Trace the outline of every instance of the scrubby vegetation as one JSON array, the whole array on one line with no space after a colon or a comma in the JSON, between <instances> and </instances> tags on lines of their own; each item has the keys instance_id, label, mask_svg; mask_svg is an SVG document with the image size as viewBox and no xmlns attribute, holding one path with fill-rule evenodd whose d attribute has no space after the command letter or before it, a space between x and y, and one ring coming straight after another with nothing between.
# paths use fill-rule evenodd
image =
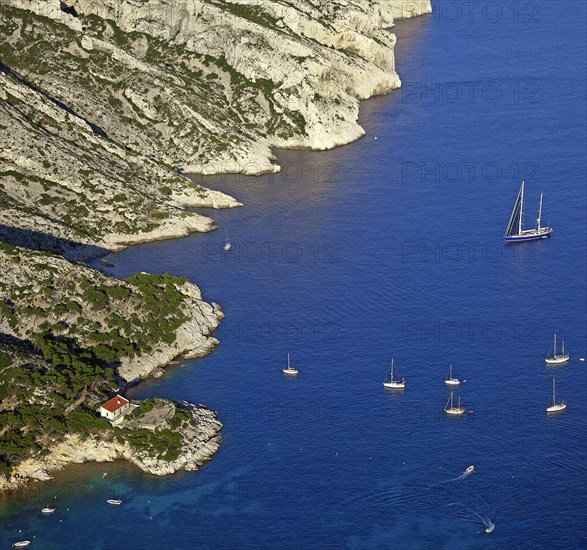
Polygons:
<instances>
[{"instance_id":1,"label":"scrubby vegetation","mask_svg":"<svg viewBox=\"0 0 587 550\"><path fill-rule=\"evenodd\" d=\"M76 433L83 437L113 437L120 443L128 442L134 450L167 462L179 458L183 443L182 434L176 429L194 420L191 413L175 405L175 411L168 425L153 430L139 427L115 427L98 415L97 408L117 388L114 369L101 363L91 352L79 348L70 340L44 336L33 345L10 343L4 340L0 341L0 475L10 474L13 467L26 458L41 456L69 433ZM157 401L168 404L166 400L146 400L126 416L130 420L140 420L143 415L151 411Z\"/></svg>"},{"instance_id":2,"label":"scrubby vegetation","mask_svg":"<svg viewBox=\"0 0 587 550\"><path fill-rule=\"evenodd\" d=\"M125 440L138 451L167 460L173 460L179 456L183 439L174 430L191 417L189 412L177 409L168 426L152 431L141 428L114 428L97 414L97 407L119 388L116 369L121 360L150 352L152 348L174 343L178 327L189 318L186 309L189 301L181 290L187 282L186 278L163 275L136 274L122 281L107 277L85 266L73 264L61 258L0 243L0 334L11 334L0 339L0 474L9 473L12 467L26 458L42 454L68 433L109 437ZM129 416L136 419L153 409L155 401L147 400Z\"/></svg>"},{"instance_id":3,"label":"scrubby vegetation","mask_svg":"<svg viewBox=\"0 0 587 550\"><path fill-rule=\"evenodd\" d=\"M108 364L115 364L125 357L132 357L151 352L155 343L171 345L175 342L177 330L189 317L186 311L186 297L180 290L187 282L187 278L168 275L135 274L123 281L118 281L86 268L68 269L68 262L58 261L51 255L3 245L0 249L1 271L7 274L6 280L10 280L9 272L17 268L22 272L31 271L31 276L25 281L14 281L0 293L0 322L7 323L12 332L34 340L45 334L74 339L98 360Z\"/></svg>"},{"instance_id":4,"label":"scrubby vegetation","mask_svg":"<svg viewBox=\"0 0 587 550\"><path fill-rule=\"evenodd\" d=\"M12 466L24 459L43 451L62 438L67 433L93 434L110 429L109 423L97 416L94 406L116 387L113 368L102 365L91 352L81 349L70 339L58 339L47 335L38 338L34 345L0 342L0 402L0 473L9 473Z\"/></svg>"}]
</instances>

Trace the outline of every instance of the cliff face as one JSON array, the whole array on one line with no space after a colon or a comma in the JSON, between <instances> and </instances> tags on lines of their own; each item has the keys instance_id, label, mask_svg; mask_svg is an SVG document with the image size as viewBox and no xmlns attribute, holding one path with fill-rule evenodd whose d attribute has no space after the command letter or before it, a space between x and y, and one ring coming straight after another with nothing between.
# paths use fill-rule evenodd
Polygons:
<instances>
[{"instance_id":1,"label":"cliff face","mask_svg":"<svg viewBox=\"0 0 587 550\"><path fill-rule=\"evenodd\" d=\"M208 231L214 227L211 219L185 211L185 207L231 207L241 205L232 198L191 183L180 171L203 173L238 172L253 174L277 170L271 147L325 149L353 141L365 133L357 123L359 100L398 88L401 82L394 68L394 36L383 29L399 18L430 12L430 0L326 0L303 2L256 0L233 2L222 0L70 0L6 0L0 4L0 216L0 238L12 244L37 247L78 258L140 242L186 235L194 231ZM80 250L79 244L94 247Z\"/></svg>"},{"instance_id":2,"label":"cliff face","mask_svg":"<svg viewBox=\"0 0 587 550\"><path fill-rule=\"evenodd\" d=\"M357 122L358 100L396 89L401 84L394 68L394 36L382 29L392 26L395 18L431 12L429 0L406 2L398 0L324 0L311 3L259 0L243 2L188 0L165 2L158 0L70 0L76 16L61 11L59 0L8 0L8 4L48 17L38 25L48 43L60 44L53 52L43 52L46 65L58 70L44 73L41 68L17 59L11 60L23 75L63 100L77 112L100 125L110 137L146 155L151 154L171 165L181 165L189 171L208 173L235 171L254 173L275 170L269 147L308 147L321 150L352 141L365 133ZM31 29L23 23L7 37L15 52ZM141 132L120 120L129 114ZM84 83L80 83L78 67L83 66Z\"/></svg>"}]
</instances>

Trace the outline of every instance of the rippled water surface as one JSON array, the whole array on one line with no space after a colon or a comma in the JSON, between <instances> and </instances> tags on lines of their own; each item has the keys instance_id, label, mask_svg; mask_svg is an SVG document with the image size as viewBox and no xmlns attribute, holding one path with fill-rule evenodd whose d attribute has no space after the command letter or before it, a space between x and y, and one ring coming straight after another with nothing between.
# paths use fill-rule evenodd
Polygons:
<instances>
[{"instance_id":1,"label":"rippled water surface","mask_svg":"<svg viewBox=\"0 0 587 550\"><path fill-rule=\"evenodd\" d=\"M584 548L586 544L587 399L586 356L585 111L585 3L563 2L495 3L503 12L451 13L447 2L434 4L438 15L398 23L397 67L404 84L403 91L364 102L361 117L367 136L349 146L326 152L278 151L282 174L257 178L213 177L204 183L232 194L247 205L237 210L204 212L228 229L233 249L223 253L224 231L135 247L108 258L117 266L107 271L123 278L136 271L168 272L187 276L201 287L205 299L221 304L227 316L217 334L222 343L211 356L170 367L164 379L147 381L128 392L134 398L161 396L207 404L218 411L225 425L221 450L201 471L160 478L144 475L128 464L72 466L54 481L4 498L1 544L34 535L35 548L107 548L116 540L129 549L342 548ZM501 238L522 178L527 182L527 220L533 221L540 191L544 191L544 221L550 220L556 231L550 241L504 246ZM463 382L458 392L469 412L462 418L446 418L442 410L450 394L443 383L450 362ZM573 354L568 366L548 369L543 362L556 330ZM569 410L553 418L546 415L553 374ZM392 356L408 387L400 394L383 390ZM280 373L288 351L302 374L290 380ZM42 518L39 509L57 497L57 514ZM115 494L125 500L122 507L108 507L103 501ZM491 536L484 533L484 520L497 524ZM457 480L470 463L477 471ZM104 467L111 473L105 481L99 477Z\"/></svg>"}]
</instances>

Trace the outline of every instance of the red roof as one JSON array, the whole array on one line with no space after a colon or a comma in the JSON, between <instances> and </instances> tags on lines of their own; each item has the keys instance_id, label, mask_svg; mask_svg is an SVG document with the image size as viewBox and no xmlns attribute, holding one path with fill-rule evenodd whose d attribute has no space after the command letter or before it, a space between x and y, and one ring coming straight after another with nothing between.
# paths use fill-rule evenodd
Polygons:
<instances>
[{"instance_id":1,"label":"red roof","mask_svg":"<svg viewBox=\"0 0 587 550\"><path fill-rule=\"evenodd\" d=\"M130 402L122 396L117 395L111 399L102 405L101 404L101 408L103 408L110 412L114 412L116 411Z\"/></svg>"}]
</instances>

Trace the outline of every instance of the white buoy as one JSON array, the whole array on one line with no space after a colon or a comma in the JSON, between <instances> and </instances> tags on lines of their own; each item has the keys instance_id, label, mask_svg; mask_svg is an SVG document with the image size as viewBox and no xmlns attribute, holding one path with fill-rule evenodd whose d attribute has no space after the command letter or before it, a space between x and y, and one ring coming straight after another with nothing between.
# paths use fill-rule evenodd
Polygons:
<instances>
[{"instance_id":1,"label":"white buoy","mask_svg":"<svg viewBox=\"0 0 587 550\"><path fill-rule=\"evenodd\" d=\"M582 362L586 361L585 360L585 358L581 357L580 360Z\"/></svg>"}]
</instances>

